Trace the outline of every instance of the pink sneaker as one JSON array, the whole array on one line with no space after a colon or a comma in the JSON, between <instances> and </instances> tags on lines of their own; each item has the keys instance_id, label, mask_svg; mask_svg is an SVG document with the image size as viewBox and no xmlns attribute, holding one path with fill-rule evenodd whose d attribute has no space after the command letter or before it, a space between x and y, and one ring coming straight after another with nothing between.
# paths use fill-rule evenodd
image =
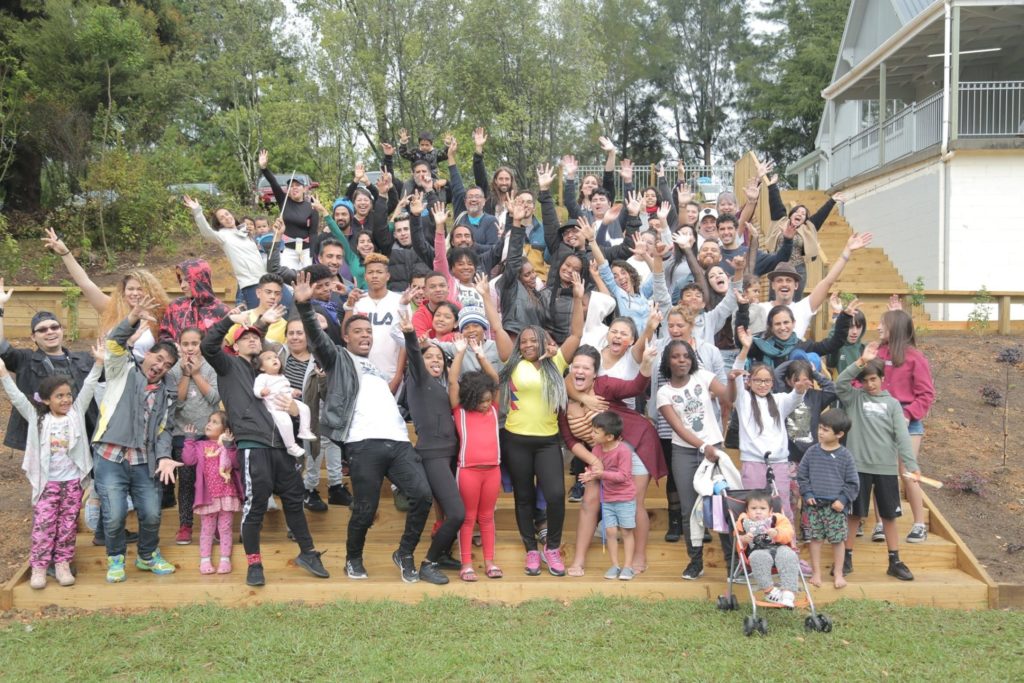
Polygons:
<instances>
[{"instance_id":1,"label":"pink sneaker","mask_svg":"<svg viewBox=\"0 0 1024 683\"><path fill-rule=\"evenodd\" d=\"M232 566L230 558L225 557L221 557L217 569L217 574L229 574L232 570Z\"/></svg>"},{"instance_id":2,"label":"pink sneaker","mask_svg":"<svg viewBox=\"0 0 1024 683\"><path fill-rule=\"evenodd\" d=\"M537 576L540 574L541 554L535 550L533 551L528 551L526 555L525 570L526 574L530 576Z\"/></svg>"},{"instance_id":3,"label":"pink sneaker","mask_svg":"<svg viewBox=\"0 0 1024 683\"><path fill-rule=\"evenodd\" d=\"M215 573L215 570L209 558L201 558L200 566L199 569L200 573L206 575Z\"/></svg>"},{"instance_id":4,"label":"pink sneaker","mask_svg":"<svg viewBox=\"0 0 1024 683\"><path fill-rule=\"evenodd\" d=\"M551 549L546 547L543 553L543 558L548 567L551 574L555 576L565 576L566 572L561 553L559 548Z\"/></svg>"}]
</instances>

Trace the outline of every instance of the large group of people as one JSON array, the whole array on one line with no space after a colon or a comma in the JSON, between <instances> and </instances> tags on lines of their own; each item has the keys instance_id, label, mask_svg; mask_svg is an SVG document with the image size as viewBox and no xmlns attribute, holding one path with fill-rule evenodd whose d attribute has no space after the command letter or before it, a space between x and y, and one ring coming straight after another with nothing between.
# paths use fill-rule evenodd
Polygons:
<instances>
[{"instance_id":1,"label":"large group of people","mask_svg":"<svg viewBox=\"0 0 1024 683\"><path fill-rule=\"evenodd\" d=\"M820 282L806 292L807 263L822 258L816 235L841 194L812 214L806 206L785 207L770 163L762 163L740 197L723 191L713 203L699 202L684 178L671 187L661 164L653 187L634 187L632 165L603 137L604 173L580 178L575 157L562 158L564 220L551 193L557 169L541 164L532 189L504 165L489 175L484 162L485 130L473 133L472 186L461 179L456 138L437 150L430 132L421 133L415 148L402 130L398 149L385 142L382 172L374 183L359 164L345 193L329 204L310 194L297 174L282 188L264 149L258 162L276 200L278 217L242 217L183 198L201 237L221 247L238 284L236 300L225 304L215 296L209 262L191 257L176 268L183 295L172 301L152 273L133 269L106 295L52 229L44 238L100 317L102 343L88 353L66 349L62 321L44 311L32 318L33 350L12 347L4 337L2 310L14 292L0 284L0 377L14 407L4 444L23 451L34 504L30 585L43 589L50 571L61 585L71 585L77 515L86 494L100 501L95 543L106 546L108 582L125 581L129 541L136 543L135 568L162 575L176 571L159 551L162 509L177 505L177 544L190 544L199 517L199 573L230 573L238 513L249 586L265 584L260 542L263 518L277 498L299 552L294 563L317 577L328 578L305 517L350 505L345 564L348 579L367 579L364 551L386 479L407 518L392 560L405 582L449 583L448 569L466 582L503 577L495 552L495 508L501 489L511 490L525 574L583 577L590 543L600 522L612 556L606 579L631 580L647 571L651 527L644 499L651 484L666 485L669 521L665 542L685 541L683 580L703 575L703 498L728 488L761 489L773 481L781 510L770 516L756 498L749 522L777 543L811 543L811 583L822 582L821 546L834 545L833 583L840 588L853 570L852 541L873 500L877 523L871 537L888 544L890 576L914 578L898 554L901 480L915 521L908 542L926 540L916 461L933 392L927 361L915 347L913 323L896 303L878 324L879 342L861 343L867 323L857 305L829 295L853 252L870 244L871 234L853 234ZM572 559L563 556L567 502L580 505ZM828 339L804 340L814 315L834 316ZM751 225L765 183L772 224ZM433 509L436 519L421 563L413 556ZM137 538L124 527L130 502L138 517ZM400 180L395 154L410 162L408 179ZM739 450L739 471L729 462L725 444ZM327 469L327 502L319 493L321 469ZM616 203L616 172L625 196ZM770 599L793 602L774 588ZM792 527L780 535L770 520ZM720 534L730 556L733 538Z\"/></svg>"}]
</instances>

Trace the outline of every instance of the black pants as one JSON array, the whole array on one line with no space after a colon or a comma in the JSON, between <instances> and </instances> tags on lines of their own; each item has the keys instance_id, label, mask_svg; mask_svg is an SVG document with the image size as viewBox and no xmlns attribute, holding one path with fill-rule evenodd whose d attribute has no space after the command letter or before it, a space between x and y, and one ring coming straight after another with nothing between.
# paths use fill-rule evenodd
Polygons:
<instances>
[{"instance_id":1,"label":"black pants","mask_svg":"<svg viewBox=\"0 0 1024 683\"><path fill-rule=\"evenodd\" d=\"M239 449L238 458L245 490L245 502L243 506L241 528L243 545L248 556L260 552L260 535L263 519L271 493L280 497L287 525L302 552L313 551L314 546L303 510L304 489L301 474L301 461L290 455L283 449L263 448Z\"/></svg>"},{"instance_id":2,"label":"black pants","mask_svg":"<svg viewBox=\"0 0 1024 683\"><path fill-rule=\"evenodd\" d=\"M688 553L691 558L703 554L703 546L695 547L691 543L690 528L690 517L698 496L693 486L693 478L703 458L696 449L674 445L673 450L672 468L677 485L682 514L682 530ZM732 535L719 533L719 537L725 558L728 563L730 575L732 570ZM723 451L719 457L729 457ZM721 444L715 444L717 450Z\"/></svg>"},{"instance_id":3,"label":"black pants","mask_svg":"<svg viewBox=\"0 0 1024 683\"><path fill-rule=\"evenodd\" d=\"M560 548L565 515L565 489L561 448L558 436L543 437L518 435L501 429L500 436L504 460L507 464L513 487L517 525L527 551L537 551L536 531L534 525L534 509L536 505L536 480L547 502L547 547Z\"/></svg>"},{"instance_id":4,"label":"black pants","mask_svg":"<svg viewBox=\"0 0 1024 683\"><path fill-rule=\"evenodd\" d=\"M422 459L422 463L433 498L440 506L444 515L444 520L434 536L426 556L427 561L435 562L444 554L450 551L465 518L465 509L452 468L457 449L446 451L417 451Z\"/></svg>"},{"instance_id":5,"label":"black pants","mask_svg":"<svg viewBox=\"0 0 1024 683\"><path fill-rule=\"evenodd\" d=\"M193 526L193 512L195 496L196 466L183 465L176 470L177 488L177 498L179 522L180 526ZM182 462L182 453L185 440L185 436L175 436L172 440L172 458L177 462Z\"/></svg>"},{"instance_id":6,"label":"black pants","mask_svg":"<svg viewBox=\"0 0 1024 683\"><path fill-rule=\"evenodd\" d=\"M403 534L398 549L401 556L411 555L415 549L429 513L431 505L430 487L419 455L408 442L377 439L370 439L344 445L349 462L349 472L353 490L353 499L347 537L346 559L361 558L367 533L372 524L379 503L381 487L385 476L408 498L410 505Z\"/></svg>"},{"instance_id":7,"label":"black pants","mask_svg":"<svg viewBox=\"0 0 1024 683\"><path fill-rule=\"evenodd\" d=\"M673 461L672 444L671 439L659 439L668 469L666 488L666 497L669 511L675 513L681 514L681 509L680 498L677 487L673 470Z\"/></svg>"}]
</instances>

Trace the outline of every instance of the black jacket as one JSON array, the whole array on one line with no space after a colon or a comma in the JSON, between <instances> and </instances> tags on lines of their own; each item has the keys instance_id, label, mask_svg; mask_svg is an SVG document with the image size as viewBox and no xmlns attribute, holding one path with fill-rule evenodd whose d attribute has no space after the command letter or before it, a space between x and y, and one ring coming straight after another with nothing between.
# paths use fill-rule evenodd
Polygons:
<instances>
[{"instance_id":1,"label":"black jacket","mask_svg":"<svg viewBox=\"0 0 1024 683\"><path fill-rule=\"evenodd\" d=\"M308 347L327 375L327 389L321 414L322 433L338 444L343 444L350 429L360 385L360 379L352 359L344 348L336 345L319 326L312 307L308 302L302 303L296 302L296 308L300 315L307 338Z\"/></svg>"},{"instance_id":2,"label":"black jacket","mask_svg":"<svg viewBox=\"0 0 1024 683\"><path fill-rule=\"evenodd\" d=\"M439 379L433 377L427 372L415 332L404 333L408 361L405 390L409 410L417 435L416 451L430 451L429 455L450 457L453 449L458 446L458 438L452 416L447 386Z\"/></svg>"}]
</instances>

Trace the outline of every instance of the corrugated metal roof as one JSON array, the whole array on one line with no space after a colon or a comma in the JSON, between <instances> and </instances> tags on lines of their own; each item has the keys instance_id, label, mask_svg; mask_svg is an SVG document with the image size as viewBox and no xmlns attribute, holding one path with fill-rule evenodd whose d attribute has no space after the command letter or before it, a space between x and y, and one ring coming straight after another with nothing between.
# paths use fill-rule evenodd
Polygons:
<instances>
[{"instance_id":1,"label":"corrugated metal roof","mask_svg":"<svg viewBox=\"0 0 1024 683\"><path fill-rule=\"evenodd\" d=\"M904 25L909 22L912 18L934 3L935 0L891 0L894 8L901 22Z\"/></svg>"}]
</instances>

